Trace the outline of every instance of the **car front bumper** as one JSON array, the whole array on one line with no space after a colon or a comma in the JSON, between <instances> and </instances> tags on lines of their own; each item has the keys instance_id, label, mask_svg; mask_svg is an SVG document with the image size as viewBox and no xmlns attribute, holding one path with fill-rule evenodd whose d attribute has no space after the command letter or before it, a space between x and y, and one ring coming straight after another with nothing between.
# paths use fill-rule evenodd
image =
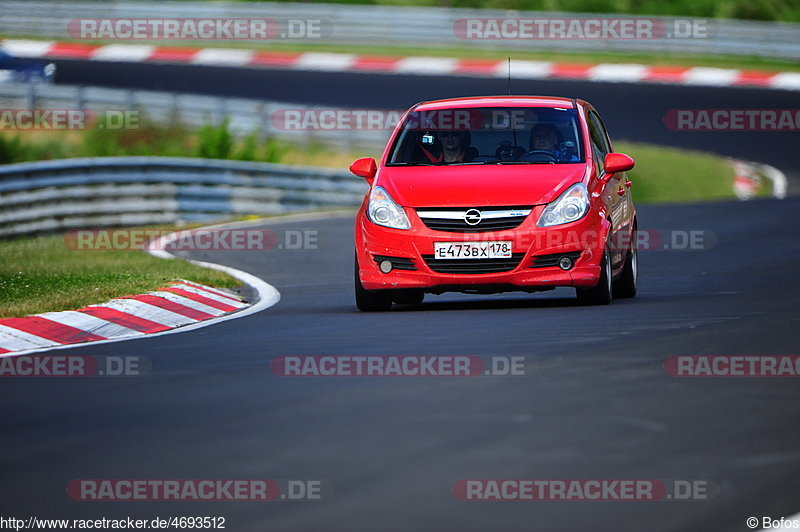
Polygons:
<instances>
[{"instance_id":1,"label":"car front bumper","mask_svg":"<svg viewBox=\"0 0 800 532\"><path fill-rule=\"evenodd\" d=\"M361 284L368 290L405 289L420 289L427 292L458 291L497 291L518 290L533 291L565 286L590 288L596 285L600 277L600 265L609 228L609 222L592 210L581 220L560 226L541 228L535 224L545 206L536 206L522 224L513 229L488 233L458 233L432 230L425 226L412 209L405 209L412 226L409 230L392 229L377 225L369 221L362 207L356 218L356 248ZM462 265L469 273L442 272L442 262L431 261L435 242L480 242L484 241L511 241L515 265L507 265L508 271L483 273L479 261L473 262L475 269ZM580 253L572 268L564 270L556 264L533 267L544 256L549 256L548 265L563 255L574 256ZM385 259L395 266L387 274L381 271L378 264ZM453 265L460 260L456 259L446 262Z\"/></svg>"}]
</instances>

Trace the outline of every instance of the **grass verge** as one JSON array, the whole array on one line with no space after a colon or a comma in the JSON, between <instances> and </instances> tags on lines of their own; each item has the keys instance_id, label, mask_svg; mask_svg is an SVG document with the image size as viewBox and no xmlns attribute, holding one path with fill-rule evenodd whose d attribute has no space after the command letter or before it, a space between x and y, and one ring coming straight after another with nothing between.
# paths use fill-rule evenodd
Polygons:
<instances>
[{"instance_id":1,"label":"grass verge","mask_svg":"<svg viewBox=\"0 0 800 532\"><path fill-rule=\"evenodd\" d=\"M13 317L44 312L78 308L90 304L102 303L112 298L139 294L158 289L179 278L217 287L240 287L241 282L224 273L196 266L182 260L165 260L156 258L139 251L83 251L68 249L62 234L0 241L0 256L4 257L0 265L0 317Z\"/></svg>"},{"instance_id":2,"label":"grass verge","mask_svg":"<svg viewBox=\"0 0 800 532\"><path fill-rule=\"evenodd\" d=\"M635 201L640 203L655 202L688 202L722 200L734 198L733 188L734 170L727 160L720 156L704 152L621 141L614 143L614 150L630 155L636 162L635 168L629 174L634 182L633 195Z\"/></svg>"},{"instance_id":3,"label":"grass verge","mask_svg":"<svg viewBox=\"0 0 800 532\"><path fill-rule=\"evenodd\" d=\"M633 142L619 141L614 143L614 150L630 155L636 162L634 170L628 174L635 183L633 193L636 202L645 203L710 201L735 198L733 187L734 171L726 158L711 153ZM351 153L330 153L318 152L314 160L319 165L337 168L346 168L358 157L372 157L379 159L382 154L365 152ZM765 187L760 193L765 196L769 196L769 188Z\"/></svg>"}]
</instances>

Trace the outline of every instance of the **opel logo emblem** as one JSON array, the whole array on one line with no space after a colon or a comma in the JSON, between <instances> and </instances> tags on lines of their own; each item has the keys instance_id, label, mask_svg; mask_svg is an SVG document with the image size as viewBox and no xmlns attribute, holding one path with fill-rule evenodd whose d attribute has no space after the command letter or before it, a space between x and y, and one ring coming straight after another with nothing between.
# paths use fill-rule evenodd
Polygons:
<instances>
[{"instance_id":1,"label":"opel logo emblem","mask_svg":"<svg viewBox=\"0 0 800 532\"><path fill-rule=\"evenodd\" d=\"M477 209L471 209L466 211L464 215L464 219L465 223L471 226L477 225L481 222L482 218L481 212Z\"/></svg>"}]
</instances>

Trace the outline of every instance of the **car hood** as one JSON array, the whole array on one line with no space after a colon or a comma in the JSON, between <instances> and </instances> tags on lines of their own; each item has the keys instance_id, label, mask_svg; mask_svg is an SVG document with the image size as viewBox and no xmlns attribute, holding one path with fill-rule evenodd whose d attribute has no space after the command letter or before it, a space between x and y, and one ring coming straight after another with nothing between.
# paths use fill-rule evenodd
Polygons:
<instances>
[{"instance_id":1,"label":"car hood","mask_svg":"<svg viewBox=\"0 0 800 532\"><path fill-rule=\"evenodd\" d=\"M382 168L375 184L386 189L395 201L401 206L417 208L423 207L515 206L545 204L553 200L569 186L584 179L587 167L584 163L572 164L492 165L389 167Z\"/></svg>"}]
</instances>

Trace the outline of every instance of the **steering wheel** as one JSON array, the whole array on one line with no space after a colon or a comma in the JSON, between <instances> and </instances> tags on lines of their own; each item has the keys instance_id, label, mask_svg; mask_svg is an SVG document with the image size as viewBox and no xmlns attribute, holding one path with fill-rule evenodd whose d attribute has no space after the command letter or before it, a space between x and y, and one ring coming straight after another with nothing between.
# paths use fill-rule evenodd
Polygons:
<instances>
[{"instance_id":1,"label":"steering wheel","mask_svg":"<svg viewBox=\"0 0 800 532\"><path fill-rule=\"evenodd\" d=\"M523 155L522 160L532 162L550 162L555 163L557 159L556 155L549 151L545 150L531 150Z\"/></svg>"}]
</instances>

